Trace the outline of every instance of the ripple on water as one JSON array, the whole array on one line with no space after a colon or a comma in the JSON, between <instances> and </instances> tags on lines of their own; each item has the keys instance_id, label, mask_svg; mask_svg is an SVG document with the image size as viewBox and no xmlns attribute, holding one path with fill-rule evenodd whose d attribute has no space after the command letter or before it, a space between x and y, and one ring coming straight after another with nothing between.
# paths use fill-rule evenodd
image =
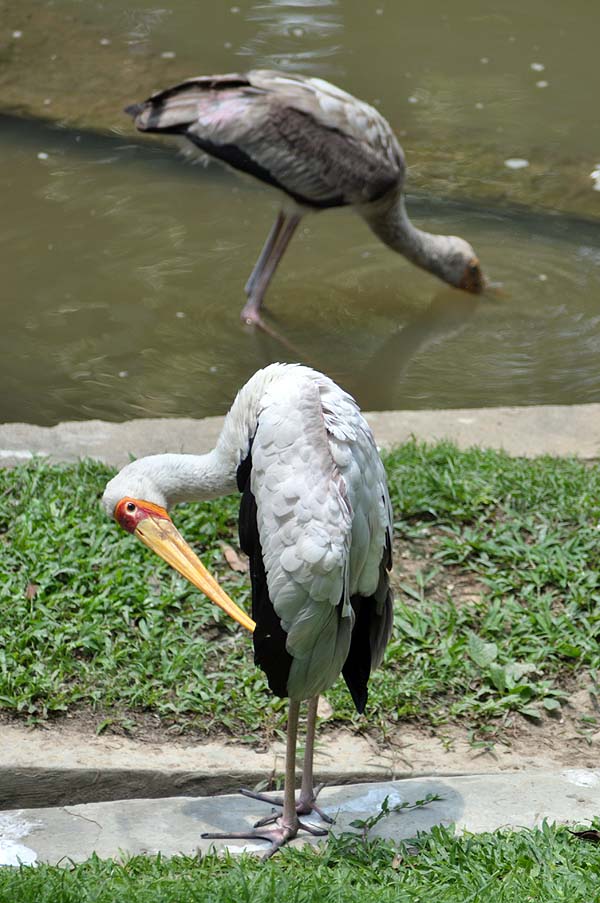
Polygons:
<instances>
[{"instance_id":1,"label":"ripple on water","mask_svg":"<svg viewBox=\"0 0 600 903\"><path fill-rule=\"evenodd\" d=\"M599 345L600 254L595 226L558 216L537 217L408 199L409 212L417 224L432 231L463 235L472 242L491 281L503 283L503 294L479 297L449 289L382 246L357 217L344 210L306 218L277 273L268 296L269 317L288 345L240 327L243 287L274 217L270 199L257 186L239 182L217 167L191 167L168 150L85 136L77 143L72 133L43 130L19 124L12 145L7 130L0 132L0 147L5 163L0 172L0 192L12 216L0 223L0 259L7 299L0 336L0 378L3 386L0 419L48 423L85 417L200 416L225 412L239 386L258 368L274 360L299 360L324 370L344 384L367 409L585 402L600 398ZM61 165L41 165L35 156L40 147Z\"/></svg>"},{"instance_id":2,"label":"ripple on water","mask_svg":"<svg viewBox=\"0 0 600 903\"><path fill-rule=\"evenodd\" d=\"M342 11L337 0L294 0L290 2L270 4L260 3L251 6L246 15L247 19L257 27L254 35L238 49L238 56L252 56L253 64L321 75L332 74L331 68L327 61L340 52L341 48L338 42L332 41L343 29Z\"/></svg>"}]
</instances>

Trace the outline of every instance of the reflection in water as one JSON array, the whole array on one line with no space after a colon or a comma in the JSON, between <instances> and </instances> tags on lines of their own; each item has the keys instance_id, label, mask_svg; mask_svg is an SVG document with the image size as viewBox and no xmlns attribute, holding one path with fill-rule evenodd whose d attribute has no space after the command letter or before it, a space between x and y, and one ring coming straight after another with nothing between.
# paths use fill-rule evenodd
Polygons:
<instances>
[{"instance_id":1,"label":"reflection in water","mask_svg":"<svg viewBox=\"0 0 600 903\"><path fill-rule=\"evenodd\" d=\"M401 391L400 382L415 357L428 349L431 345L454 337L463 330L480 305L491 302L484 296L478 296L444 287L433 298L426 310L416 312L404 325L396 329L376 351L361 373L361 379L364 386L360 400L365 409L387 410L397 406L398 395Z\"/></svg>"},{"instance_id":2,"label":"reflection in water","mask_svg":"<svg viewBox=\"0 0 600 903\"><path fill-rule=\"evenodd\" d=\"M209 415L226 412L237 389L260 367L275 360L299 360L326 372L353 394L365 409L443 407L596 401L600 395L598 352L600 344L598 225L560 217L503 213L409 199L416 223L432 231L474 234L491 278L505 283L505 297L479 300L448 289L382 246L357 217L344 210L307 218L271 287L269 322L285 342L243 328L238 319L246 279L274 213L260 186L242 182L217 166L191 167L167 148L59 129L6 117L0 119L0 195L10 215L0 221L0 267L3 277L0 341L0 419L51 424L63 419Z\"/></svg>"},{"instance_id":3,"label":"reflection in water","mask_svg":"<svg viewBox=\"0 0 600 903\"><path fill-rule=\"evenodd\" d=\"M238 55L252 57L252 67L283 69L294 72L309 72L322 75L340 72L339 66L332 65L328 60L340 51L339 33L343 27L341 10L337 0L271 0L255 4L247 13L247 20L257 26L256 34L239 49Z\"/></svg>"}]
</instances>

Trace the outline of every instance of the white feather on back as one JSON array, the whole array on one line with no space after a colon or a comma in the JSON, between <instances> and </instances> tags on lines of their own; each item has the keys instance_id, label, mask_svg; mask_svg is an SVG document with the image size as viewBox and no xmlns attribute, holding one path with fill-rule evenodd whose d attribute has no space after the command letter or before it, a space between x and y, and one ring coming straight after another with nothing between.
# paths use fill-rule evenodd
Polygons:
<instances>
[{"instance_id":1,"label":"white feather on back","mask_svg":"<svg viewBox=\"0 0 600 903\"><path fill-rule=\"evenodd\" d=\"M381 597L380 568L386 547L386 532L391 538L392 520L383 466L369 428L354 400L327 377L302 365L273 364L257 372L237 394L214 450L206 455L153 455L128 464L107 486L102 502L111 517L120 498L131 496L169 508L178 501L213 498L235 490L237 470L252 448L251 488L257 505L257 522L271 602L287 634L287 649L293 659L287 686L290 697L304 700L329 688L338 677L348 655L354 616L350 602L352 595L372 596L379 587L378 614L383 616L386 593ZM384 629L371 641L372 667L379 665L388 636Z\"/></svg>"},{"instance_id":2,"label":"white feather on back","mask_svg":"<svg viewBox=\"0 0 600 903\"><path fill-rule=\"evenodd\" d=\"M305 367L294 367L267 386L258 411L258 426L253 444L251 486L257 505L257 521L271 601L287 635L286 648L293 658L287 689L292 698L305 699L328 688L337 678L348 654L353 617L349 598L355 593L371 595L377 586L386 533L391 527L384 471L372 435L354 400L329 379ZM341 619L336 609L342 601Z\"/></svg>"}]
</instances>

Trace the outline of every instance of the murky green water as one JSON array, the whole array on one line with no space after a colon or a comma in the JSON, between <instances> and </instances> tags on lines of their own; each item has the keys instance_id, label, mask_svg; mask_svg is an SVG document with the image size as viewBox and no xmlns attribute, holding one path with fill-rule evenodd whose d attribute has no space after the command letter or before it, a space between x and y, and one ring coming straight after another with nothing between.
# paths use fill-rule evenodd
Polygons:
<instances>
[{"instance_id":1,"label":"murky green water","mask_svg":"<svg viewBox=\"0 0 600 903\"><path fill-rule=\"evenodd\" d=\"M0 350L0 420L27 420L48 424L63 419L165 415L201 416L225 411L235 390L258 367L276 359L303 360L339 379L368 409L588 402L600 398L600 226L589 219L505 210L476 201L476 142L497 160L498 185L526 178L529 192L553 182L589 215L600 198L589 175L600 158L600 118L592 112L593 73L600 9L590 2L505 4L500 14L491 3L430 4L320 0L228 4L174 1L162 10L140 1L133 9L113 0L99 4L57 0L39 8L82 19L99 37L93 52L161 58L162 85L181 75L268 65L324 75L380 106L396 127L408 151L411 143L429 156L439 153L440 171L429 192L410 199L412 217L425 228L465 235L475 246L490 276L504 284L504 296L481 301L447 289L380 245L357 217L341 210L306 219L267 295L272 321L294 350L239 325L243 286L275 214L266 192L216 167L190 166L173 149L141 144L116 113L123 134L104 138L5 117L0 120L0 268L2 275ZM551 161L571 157L580 162L577 184L561 184ZM468 189L462 204L438 201L454 191L463 168ZM27 41L36 24L28 19L5 47ZM531 164L523 170L506 169L507 158L525 158ZM103 86L102 109L112 108L111 91ZM419 152L412 155L414 182L419 180ZM68 102L77 106L78 86L73 81ZM115 109L126 88L114 85ZM35 90L52 92L57 85L40 83ZM452 186L443 165L451 159Z\"/></svg>"}]
</instances>

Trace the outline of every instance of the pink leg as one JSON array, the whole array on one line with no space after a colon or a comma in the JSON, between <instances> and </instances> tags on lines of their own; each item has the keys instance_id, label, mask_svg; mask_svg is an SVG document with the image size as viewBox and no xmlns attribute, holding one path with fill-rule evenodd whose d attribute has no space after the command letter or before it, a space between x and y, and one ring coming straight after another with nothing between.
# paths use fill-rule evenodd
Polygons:
<instances>
[{"instance_id":1,"label":"pink leg","mask_svg":"<svg viewBox=\"0 0 600 903\"><path fill-rule=\"evenodd\" d=\"M307 716L307 728L300 797L295 808L298 814L307 814L314 810L322 820L332 824L333 820L316 805L316 799L322 786L314 787L313 767L315 734L316 730L318 701L320 697L316 696L309 700Z\"/></svg>"},{"instance_id":2,"label":"pink leg","mask_svg":"<svg viewBox=\"0 0 600 903\"><path fill-rule=\"evenodd\" d=\"M261 254L249 281L251 289L248 300L241 313L242 320L249 325L263 325L260 314L260 308L266 291L273 275L300 221L301 217L297 214L287 215L283 214L285 220L266 255ZM267 240L267 246L270 242L271 234Z\"/></svg>"},{"instance_id":3,"label":"pink leg","mask_svg":"<svg viewBox=\"0 0 600 903\"><path fill-rule=\"evenodd\" d=\"M259 826L250 831L230 833L206 833L201 836L208 839L261 839L270 843L271 847L263 858L267 859L271 856L282 846L297 835L298 831L302 828L313 834L320 835L327 833L300 822L296 811L295 794L295 774L297 731L299 711L299 703L290 699L286 745L286 761L283 806L282 815L275 820L274 824L267 826Z\"/></svg>"},{"instance_id":4,"label":"pink leg","mask_svg":"<svg viewBox=\"0 0 600 903\"><path fill-rule=\"evenodd\" d=\"M245 288L245 292L247 296L251 295L253 287L260 272L269 256L285 222L285 216L282 211L279 211L258 259L246 284Z\"/></svg>"},{"instance_id":5,"label":"pink leg","mask_svg":"<svg viewBox=\"0 0 600 903\"><path fill-rule=\"evenodd\" d=\"M331 824L333 820L316 805L316 799L322 786L314 788L313 769L314 745L317 717L318 696L309 699L307 717L307 727L301 789L299 798L295 804L295 810L298 815L307 815L314 811L318 814L323 821ZM285 799L275 798L263 793L256 793L244 789L240 791L246 796L266 802L273 806L285 806ZM278 816L267 816L256 823L255 828L274 822Z\"/></svg>"}]
</instances>

